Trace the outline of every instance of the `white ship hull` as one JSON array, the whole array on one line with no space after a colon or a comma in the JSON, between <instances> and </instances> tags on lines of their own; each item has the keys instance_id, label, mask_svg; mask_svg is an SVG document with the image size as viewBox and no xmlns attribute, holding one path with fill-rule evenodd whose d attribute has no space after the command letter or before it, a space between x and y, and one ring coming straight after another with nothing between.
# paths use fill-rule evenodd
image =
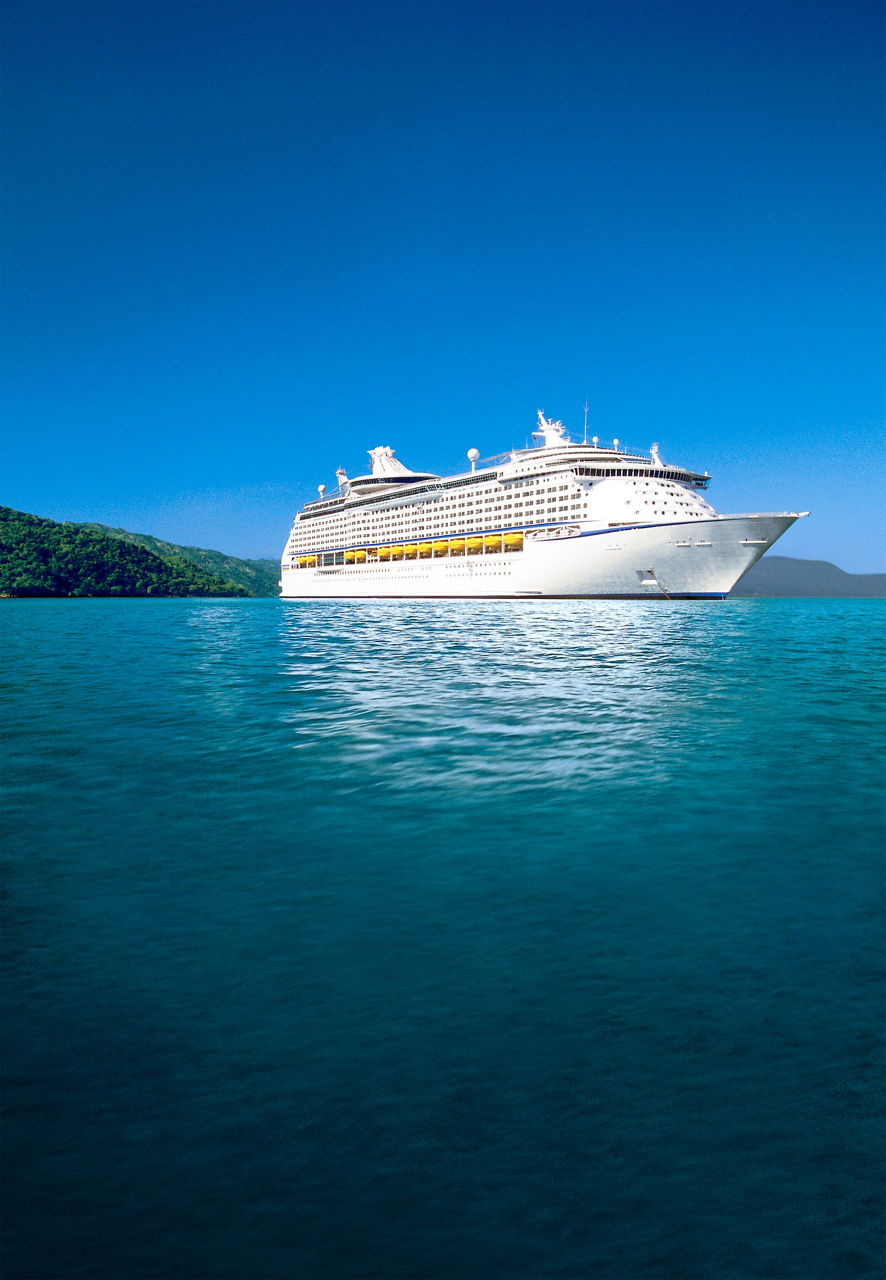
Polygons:
<instances>
[{"instance_id":1,"label":"white ship hull","mask_svg":"<svg viewBox=\"0 0 886 1280\"><path fill-rule=\"evenodd\" d=\"M478 450L468 450L471 471L448 476L408 470L386 445L370 450L372 472L351 478L339 467L337 489L327 495L325 484L318 486L320 496L297 513L281 560L281 595L289 599L344 598L489 598L572 597L633 598L722 598L801 513L721 515L703 498L711 477L663 461L654 443L648 457L593 440L579 444L568 441L562 422L548 420L539 410L538 447L516 450L477 467Z\"/></svg>"},{"instance_id":2,"label":"white ship hull","mask_svg":"<svg viewBox=\"0 0 886 1280\"><path fill-rule=\"evenodd\" d=\"M708 519L602 529L578 526L568 530L549 529L539 540L526 539L521 550L508 553L465 555L443 554L421 559L333 565L283 573L282 596L289 599L344 598L511 598L546 597L649 598L722 598L798 517L798 513L716 515Z\"/></svg>"}]
</instances>

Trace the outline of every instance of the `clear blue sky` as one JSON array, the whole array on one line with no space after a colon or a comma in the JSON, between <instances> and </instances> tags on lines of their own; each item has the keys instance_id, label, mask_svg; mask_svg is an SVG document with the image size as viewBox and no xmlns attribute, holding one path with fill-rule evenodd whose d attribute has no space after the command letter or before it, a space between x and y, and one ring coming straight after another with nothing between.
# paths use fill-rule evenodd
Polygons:
<instances>
[{"instance_id":1,"label":"clear blue sky","mask_svg":"<svg viewBox=\"0 0 886 1280\"><path fill-rule=\"evenodd\" d=\"M813 510L779 545L784 554L830 560L853 572L886 570L882 506L884 375L883 7L878 3L705 0L562 3L108 3L6 2L2 5L4 349L2 503L55 519L94 520L246 556L279 555L295 509L342 465L353 474L365 469L367 448L388 443L414 469L461 470L470 446L487 456L524 443L541 407L580 437L586 396L593 433L713 474L710 498L720 511Z\"/></svg>"}]
</instances>

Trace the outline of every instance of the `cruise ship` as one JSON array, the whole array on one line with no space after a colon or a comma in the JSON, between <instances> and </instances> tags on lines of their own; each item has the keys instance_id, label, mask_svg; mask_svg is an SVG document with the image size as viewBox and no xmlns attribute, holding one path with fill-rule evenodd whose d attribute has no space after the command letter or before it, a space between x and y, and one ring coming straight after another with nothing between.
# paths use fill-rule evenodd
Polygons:
<instances>
[{"instance_id":1,"label":"cruise ship","mask_svg":"<svg viewBox=\"0 0 886 1280\"><path fill-rule=\"evenodd\" d=\"M539 413L534 446L480 462L477 449L467 451L471 470L448 477L408 470L386 445L370 450L370 472L351 478L340 468L333 492L319 485L319 497L297 513L282 557L281 596L290 599L373 597L570 598L722 598L802 513L720 514L703 497L711 477L663 462L655 443L648 457L623 451L618 441L571 443L562 424Z\"/></svg>"}]
</instances>

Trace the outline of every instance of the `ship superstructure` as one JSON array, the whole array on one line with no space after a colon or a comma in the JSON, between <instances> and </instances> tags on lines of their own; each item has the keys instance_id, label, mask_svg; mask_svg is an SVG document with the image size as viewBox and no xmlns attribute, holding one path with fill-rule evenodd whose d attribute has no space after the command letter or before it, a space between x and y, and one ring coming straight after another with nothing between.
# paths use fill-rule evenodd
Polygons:
<instances>
[{"instance_id":1,"label":"ship superstructure","mask_svg":"<svg viewBox=\"0 0 886 1280\"><path fill-rule=\"evenodd\" d=\"M621 450L617 439L610 444L569 442L561 423L538 413L537 445L479 463L478 451L469 450L470 471L447 477L407 469L386 445L370 450L371 471L352 479L339 469L337 488L309 503L296 515L282 558L281 594L287 598L344 597L722 597L802 513L719 515L704 497L711 477L664 463L655 444L648 457Z\"/></svg>"}]
</instances>

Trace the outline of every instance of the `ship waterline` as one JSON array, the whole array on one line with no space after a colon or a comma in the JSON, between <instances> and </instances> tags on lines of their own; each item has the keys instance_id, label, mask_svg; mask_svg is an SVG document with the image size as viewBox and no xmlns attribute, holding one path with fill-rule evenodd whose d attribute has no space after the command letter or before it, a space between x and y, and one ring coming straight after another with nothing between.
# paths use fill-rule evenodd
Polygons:
<instances>
[{"instance_id":1,"label":"ship waterline","mask_svg":"<svg viewBox=\"0 0 886 1280\"><path fill-rule=\"evenodd\" d=\"M649 457L622 452L618 448L568 442L561 423L549 421L539 412L540 447L516 451L476 469L477 451L470 450L471 471L450 477L408 471L386 446L371 451L372 473L351 480L339 470L339 488L327 497L322 485L319 498L297 514L281 562L281 591L283 598L515 597L722 598L803 512L720 515L701 496L711 477L663 463L654 444Z\"/></svg>"}]
</instances>

